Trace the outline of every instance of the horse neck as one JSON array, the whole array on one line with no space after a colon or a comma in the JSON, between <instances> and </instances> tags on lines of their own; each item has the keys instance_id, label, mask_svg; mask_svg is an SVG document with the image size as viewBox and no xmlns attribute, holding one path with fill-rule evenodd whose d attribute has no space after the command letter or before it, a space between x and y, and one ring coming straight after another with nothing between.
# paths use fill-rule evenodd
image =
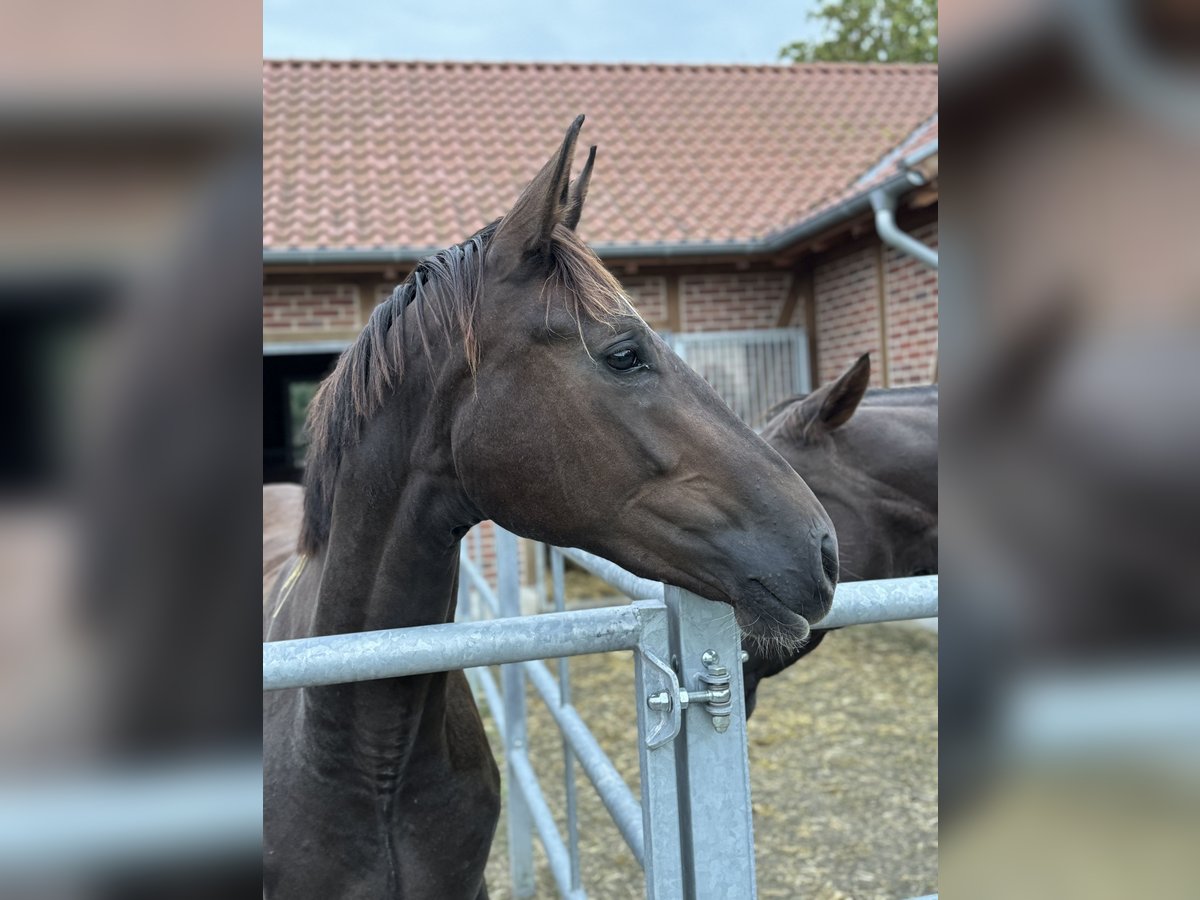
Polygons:
<instances>
[{"instance_id":1,"label":"horse neck","mask_svg":"<svg viewBox=\"0 0 1200 900\"><path fill-rule=\"evenodd\" d=\"M842 458L852 460L857 468L871 478L910 498L927 510L935 512L938 506L937 481L937 406L891 407L863 407L846 426L833 433Z\"/></svg>"},{"instance_id":2,"label":"horse neck","mask_svg":"<svg viewBox=\"0 0 1200 900\"><path fill-rule=\"evenodd\" d=\"M344 456L337 480L330 537L321 555L321 576L308 634L325 635L443 623L453 618L457 584L459 535L478 519L459 484L450 454L450 423L435 411L454 407L452 403L430 403L432 385L418 386L409 381L365 429L361 441ZM445 717L445 674L306 689L305 718L328 750L346 762L346 755L359 760L364 768L388 778L396 778L419 736L428 727L438 728Z\"/></svg>"}]
</instances>

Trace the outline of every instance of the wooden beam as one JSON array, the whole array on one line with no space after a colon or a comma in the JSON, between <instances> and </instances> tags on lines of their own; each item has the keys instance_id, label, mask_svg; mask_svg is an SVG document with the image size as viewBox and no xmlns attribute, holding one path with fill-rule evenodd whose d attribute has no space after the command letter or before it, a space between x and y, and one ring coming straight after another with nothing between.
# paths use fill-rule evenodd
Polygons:
<instances>
[{"instance_id":1,"label":"wooden beam","mask_svg":"<svg viewBox=\"0 0 1200 900\"><path fill-rule=\"evenodd\" d=\"M665 276L667 305L667 329L675 334L682 331L682 313L680 295L679 274L672 273Z\"/></svg>"},{"instance_id":2,"label":"wooden beam","mask_svg":"<svg viewBox=\"0 0 1200 900\"><path fill-rule=\"evenodd\" d=\"M810 385L813 390L820 386L818 359L817 320L817 298L815 290L815 261L808 257L795 276L801 284L801 288L806 300L805 321L810 369Z\"/></svg>"},{"instance_id":3,"label":"wooden beam","mask_svg":"<svg viewBox=\"0 0 1200 900\"><path fill-rule=\"evenodd\" d=\"M791 274L791 278L785 300L776 323L776 327L789 327L802 294L803 287L800 276L800 266L797 266Z\"/></svg>"},{"instance_id":4,"label":"wooden beam","mask_svg":"<svg viewBox=\"0 0 1200 900\"><path fill-rule=\"evenodd\" d=\"M882 242L878 244L876 253L880 341L880 360L883 376L883 387L890 387L890 371L888 347L888 328L885 263L885 248Z\"/></svg>"}]
</instances>

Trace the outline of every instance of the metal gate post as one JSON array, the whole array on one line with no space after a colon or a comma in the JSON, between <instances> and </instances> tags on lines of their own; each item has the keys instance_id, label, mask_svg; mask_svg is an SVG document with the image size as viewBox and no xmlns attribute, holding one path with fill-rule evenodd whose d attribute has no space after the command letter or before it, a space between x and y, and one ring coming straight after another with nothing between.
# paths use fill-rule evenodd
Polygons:
<instances>
[{"instance_id":1,"label":"metal gate post","mask_svg":"<svg viewBox=\"0 0 1200 900\"><path fill-rule=\"evenodd\" d=\"M699 900L741 900L756 897L754 842L741 663L740 635L731 606L709 601L674 586L665 586L664 598L670 614L672 660L683 689L691 694L711 690L712 701L692 697L683 713L682 729L675 743L676 767L679 791L684 883L682 896Z\"/></svg>"},{"instance_id":2,"label":"metal gate post","mask_svg":"<svg viewBox=\"0 0 1200 900\"><path fill-rule=\"evenodd\" d=\"M678 698L678 683L670 667L668 612L662 601L635 601L643 626L640 645L635 654L635 700L637 715L641 800L644 838L643 859L647 900L678 900L683 897L683 869L680 845L680 810L673 738L679 710L666 708L659 702L664 695Z\"/></svg>"},{"instance_id":3,"label":"metal gate post","mask_svg":"<svg viewBox=\"0 0 1200 900\"><path fill-rule=\"evenodd\" d=\"M812 372L809 357L809 346L807 328L801 330L802 339L797 342L797 352L796 359L797 373L800 384L800 393L809 393L814 389L812 385ZM806 302L814 302L810 300Z\"/></svg>"},{"instance_id":4,"label":"metal gate post","mask_svg":"<svg viewBox=\"0 0 1200 900\"><path fill-rule=\"evenodd\" d=\"M514 769L514 755L526 752L526 718L524 668L519 663L501 666L504 705L507 782L507 835L513 896L517 898L532 898L535 893L535 883L532 847L532 815ZM501 617L520 617L520 581L517 536L493 523L498 593L498 612Z\"/></svg>"},{"instance_id":5,"label":"metal gate post","mask_svg":"<svg viewBox=\"0 0 1200 900\"><path fill-rule=\"evenodd\" d=\"M471 589L460 568L457 578L457 599L455 621L472 621L474 617L471 607Z\"/></svg>"}]
</instances>

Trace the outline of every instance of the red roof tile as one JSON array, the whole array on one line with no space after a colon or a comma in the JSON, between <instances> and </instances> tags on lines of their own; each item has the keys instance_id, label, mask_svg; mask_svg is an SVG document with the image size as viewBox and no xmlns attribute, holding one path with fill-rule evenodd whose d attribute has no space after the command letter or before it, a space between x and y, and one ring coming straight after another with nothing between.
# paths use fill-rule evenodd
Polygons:
<instances>
[{"instance_id":1,"label":"red roof tile","mask_svg":"<svg viewBox=\"0 0 1200 900\"><path fill-rule=\"evenodd\" d=\"M845 191L829 200L823 207L831 207L842 201L861 194L878 186L904 171L906 167L905 161L935 149L939 134L938 117L936 112L931 118L919 125L908 135L850 185Z\"/></svg>"},{"instance_id":2,"label":"red roof tile","mask_svg":"<svg viewBox=\"0 0 1200 900\"><path fill-rule=\"evenodd\" d=\"M815 64L792 66L722 66L266 61L264 65L264 246L268 249L380 249L442 246L459 240L504 212L553 150L574 114L588 115L581 142L599 145L596 172L580 231L594 244L750 241L797 223L840 196L937 110L937 68L932 65Z\"/></svg>"}]
</instances>

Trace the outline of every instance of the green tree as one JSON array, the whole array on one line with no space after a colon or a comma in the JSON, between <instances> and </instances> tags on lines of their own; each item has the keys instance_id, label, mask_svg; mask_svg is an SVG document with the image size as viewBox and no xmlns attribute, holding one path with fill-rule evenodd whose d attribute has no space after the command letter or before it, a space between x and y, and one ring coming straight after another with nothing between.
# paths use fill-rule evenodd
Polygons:
<instances>
[{"instance_id":1,"label":"green tree","mask_svg":"<svg viewBox=\"0 0 1200 900\"><path fill-rule=\"evenodd\" d=\"M826 0L807 18L823 23L825 36L818 42L797 41L782 48L780 57L795 62L832 61L885 62L936 62L938 58L937 19L937 0Z\"/></svg>"}]
</instances>

